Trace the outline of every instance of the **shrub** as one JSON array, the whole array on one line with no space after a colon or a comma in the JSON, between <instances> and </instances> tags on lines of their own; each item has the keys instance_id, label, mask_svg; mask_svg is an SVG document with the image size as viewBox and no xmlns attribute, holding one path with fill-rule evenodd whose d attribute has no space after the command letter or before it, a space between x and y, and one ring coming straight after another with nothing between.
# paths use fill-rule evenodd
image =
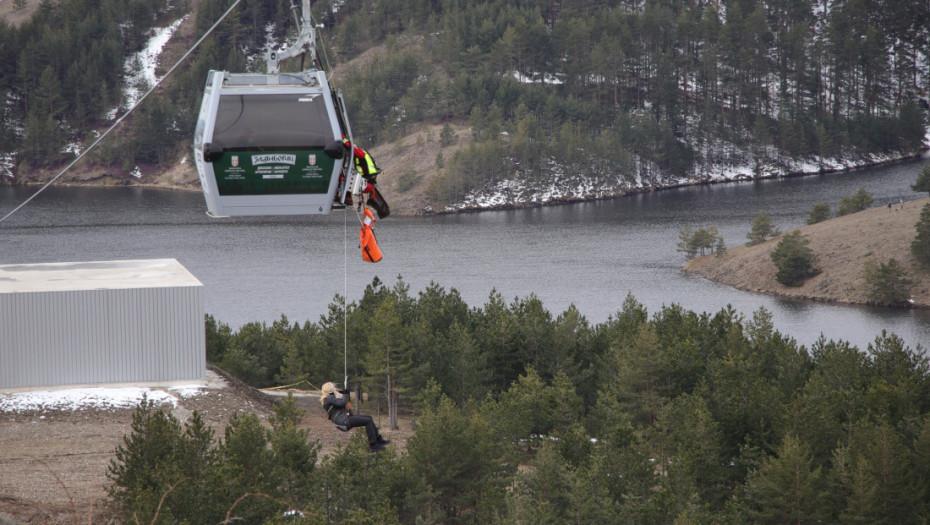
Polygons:
<instances>
[{"instance_id":1,"label":"shrub","mask_svg":"<svg viewBox=\"0 0 930 525\"><path fill-rule=\"evenodd\" d=\"M813 252L808 246L809 240L802 237L798 230L784 236L771 253L771 259L777 268L776 279L779 283L788 286L800 286L803 281L820 273L820 270L813 267Z\"/></svg>"},{"instance_id":2,"label":"shrub","mask_svg":"<svg viewBox=\"0 0 930 525\"><path fill-rule=\"evenodd\" d=\"M865 281L865 293L870 300L880 304L901 304L906 303L910 296L913 281L907 277L907 270L896 259L891 258L886 262L867 261L864 266L863 277Z\"/></svg>"},{"instance_id":3,"label":"shrub","mask_svg":"<svg viewBox=\"0 0 930 525\"><path fill-rule=\"evenodd\" d=\"M831 212L829 204L822 202L814 205L809 213L807 224L813 224L824 221L830 218Z\"/></svg>"},{"instance_id":4,"label":"shrub","mask_svg":"<svg viewBox=\"0 0 930 525\"><path fill-rule=\"evenodd\" d=\"M405 193L409 191L422 181L422 176L418 175L416 172L411 170L412 171L406 171L400 174L397 180L397 191L401 193Z\"/></svg>"}]
</instances>

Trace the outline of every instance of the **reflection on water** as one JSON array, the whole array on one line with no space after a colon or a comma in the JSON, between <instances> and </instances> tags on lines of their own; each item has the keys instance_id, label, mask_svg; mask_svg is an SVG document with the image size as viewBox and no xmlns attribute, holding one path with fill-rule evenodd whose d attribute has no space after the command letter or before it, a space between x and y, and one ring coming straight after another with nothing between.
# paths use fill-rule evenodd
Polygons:
<instances>
[{"instance_id":1,"label":"reflection on water","mask_svg":"<svg viewBox=\"0 0 930 525\"><path fill-rule=\"evenodd\" d=\"M414 294L434 282L447 289L455 288L469 305L480 308L496 290L508 301L535 293L555 317L573 304L594 324L617 312L629 292L653 313L672 303L693 311L714 313L730 305L748 319L761 306L772 312L776 329L808 346L820 337L847 340L863 348L885 329L902 336L911 347L930 339L930 311L868 308L793 301L739 291L681 272L682 254L676 251L680 228L716 225L729 247L743 244L753 216L764 210L782 231L804 223L809 210L818 202L829 202L835 210L840 198L863 187L874 196L876 205L921 197L909 189L922 165L916 162L890 167L843 174L673 189L609 200L541 208L419 218L389 217L375 227L385 260L376 264L363 263L357 249L358 222L354 213L335 211L329 216L209 218L200 193L124 187L110 188L51 187L0 226L0 264L165 258L176 258L204 284L206 311L235 327L250 321L270 322L285 314L291 321L318 320L338 293L356 301L375 276L391 286L400 274ZM0 214L10 210L36 189L0 187Z\"/></svg>"}]
</instances>

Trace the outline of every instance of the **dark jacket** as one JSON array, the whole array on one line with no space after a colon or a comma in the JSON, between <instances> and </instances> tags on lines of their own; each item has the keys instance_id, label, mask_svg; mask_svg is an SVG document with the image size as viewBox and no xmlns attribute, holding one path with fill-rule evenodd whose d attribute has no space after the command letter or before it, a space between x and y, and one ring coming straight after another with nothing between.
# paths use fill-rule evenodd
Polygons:
<instances>
[{"instance_id":1,"label":"dark jacket","mask_svg":"<svg viewBox=\"0 0 930 525\"><path fill-rule=\"evenodd\" d=\"M331 421L338 426L348 426L348 417L349 411L347 406L348 402L348 397L344 396L340 399L335 396L334 393L329 393L324 400L323 407Z\"/></svg>"}]
</instances>

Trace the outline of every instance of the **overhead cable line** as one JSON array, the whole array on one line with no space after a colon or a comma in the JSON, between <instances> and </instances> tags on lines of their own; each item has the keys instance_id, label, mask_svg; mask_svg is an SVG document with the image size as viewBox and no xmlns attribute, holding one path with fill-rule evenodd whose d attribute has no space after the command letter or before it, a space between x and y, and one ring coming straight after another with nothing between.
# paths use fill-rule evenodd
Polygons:
<instances>
[{"instance_id":1,"label":"overhead cable line","mask_svg":"<svg viewBox=\"0 0 930 525\"><path fill-rule=\"evenodd\" d=\"M185 54L168 70L164 76L160 79L124 114L86 149L67 166L38 190L19 205L0 219L0 224L17 212L61 177L83 158L88 153L92 150L105 138L154 91L158 88L163 81L171 75L176 68L180 66L188 57L216 28L238 5L242 0L236 0L229 8Z\"/></svg>"}]
</instances>

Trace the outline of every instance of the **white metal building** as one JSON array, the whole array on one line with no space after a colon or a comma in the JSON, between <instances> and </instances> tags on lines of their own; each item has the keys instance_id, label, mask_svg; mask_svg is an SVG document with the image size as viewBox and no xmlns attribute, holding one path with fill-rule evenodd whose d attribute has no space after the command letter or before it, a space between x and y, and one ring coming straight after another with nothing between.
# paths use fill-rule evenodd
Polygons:
<instances>
[{"instance_id":1,"label":"white metal building","mask_svg":"<svg viewBox=\"0 0 930 525\"><path fill-rule=\"evenodd\" d=\"M146 260L0 265L0 390L42 387L117 384L167 384L205 380L206 375L203 285L175 259Z\"/></svg>"}]
</instances>

